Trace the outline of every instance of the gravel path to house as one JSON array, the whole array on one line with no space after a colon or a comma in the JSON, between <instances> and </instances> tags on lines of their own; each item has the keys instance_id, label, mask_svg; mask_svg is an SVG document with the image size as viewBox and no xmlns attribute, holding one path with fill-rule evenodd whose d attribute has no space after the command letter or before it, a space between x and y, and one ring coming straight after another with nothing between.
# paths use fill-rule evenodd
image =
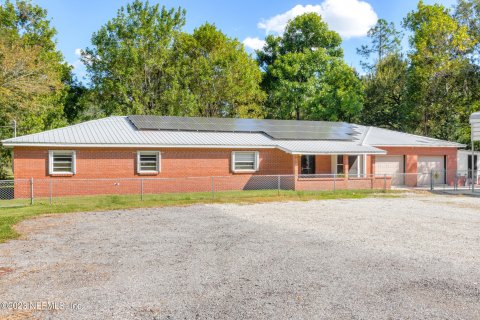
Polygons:
<instances>
[{"instance_id":1,"label":"gravel path to house","mask_svg":"<svg viewBox=\"0 0 480 320\"><path fill-rule=\"evenodd\" d=\"M340 319L411 319L415 318L480 319L480 199L449 196L411 196L403 198L385 198L235 205L222 204L167 208L72 214L40 218L24 222L18 227L28 235L24 239L0 244L0 317L54 319L305 319L319 318ZM5 309L7 302L21 302L15 306L23 310Z\"/></svg>"}]
</instances>

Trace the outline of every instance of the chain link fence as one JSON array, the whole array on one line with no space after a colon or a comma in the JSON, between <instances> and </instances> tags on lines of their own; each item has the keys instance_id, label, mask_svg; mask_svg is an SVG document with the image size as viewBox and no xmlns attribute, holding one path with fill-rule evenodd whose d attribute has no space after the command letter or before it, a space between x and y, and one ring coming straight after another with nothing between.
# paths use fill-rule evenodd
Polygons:
<instances>
[{"instance_id":1,"label":"chain link fence","mask_svg":"<svg viewBox=\"0 0 480 320\"><path fill-rule=\"evenodd\" d=\"M113 195L124 196L126 200L141 200L148 199L155 195L162 195L189 194L212 198L219 198L233 192L241 192L235 195L240 197L242 192L251 194L256 191L263 191L265 195L281 194L282 192L301 191L325 191L370 189L383 190L394 188L411 188L429 190L461 190L479 192L480 172L475 172L472 179L472 171L459 171L453 172L433 171L428 172L408 174L382 175L370 175L358 174L349 176L334 174L276 175L245 175L163 178L148 178L90 179L64 178L0 180L0 207L22 206L36 203L38 201L49 204L61 203L66 198Z\"/></svg>"},{"instance_id":2,"label":"chain link fence","mask_svg":"<svg viewBox=\"0 0 480 320\"><path fill-rule=\"evenodd\" d=\"M385 190L391 188L391 179L386 175L362 175L348 176L332 174L311 174L307 175L243 175L192 177L168 178L148 178L90 179L65 178L0 180L0 207L19 206L33 204L38 201L51 204L58 203L67 198L112 195L124 196L131 200L146 199L153 195L186 194L197 194L213 198L220 198L228 193L237 192L249 192L262 191L266 194L279 194L283 192L300 191L325 191L370 189Z\"/></svg>"},{"instance_id":3,"label":"chain link fence","mask_svg":"<svg viewBox=\"0 0 480 320\"><path fill-rule=\"evenodd\" d=\"M392 187L397 188L414 188L428 190L446 190L444 191L453 190L451 191L462 190L466 191L469 190L475 192L480 192L478 186L480 182L480 171L473 171L473 179L471 170L455 171L446 171L432 170L428 172L410 173L398 173L392 175Z\"/></svg>"}]
</instances>

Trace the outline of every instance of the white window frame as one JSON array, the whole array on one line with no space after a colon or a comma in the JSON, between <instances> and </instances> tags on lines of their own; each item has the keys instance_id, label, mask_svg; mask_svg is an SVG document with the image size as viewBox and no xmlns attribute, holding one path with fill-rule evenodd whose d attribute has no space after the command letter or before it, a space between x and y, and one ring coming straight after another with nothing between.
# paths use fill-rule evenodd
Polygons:
<instances>
[{"instance_id":1,"label":"white window frame","mask_svg":"<svg viewBox=\"0 0 480 320\"><path fill-rule=\"evenodd\" d=\"M332 168L332 173L337 174L339 174L338 171L338 156L342 156L343 159L343 154L334 154L336 155L332 155L332 159L331 164ZM345 168L342 159L342 161L341 165L343 169ZM341 173L341 174L345 174L345 172Z\"/></svg>"},{"instance_id":2,"label":"white window frame","mask_svg":"<svg viewBox=\"0 0 480 320\"><path fill-rule=\"evenodd\" d=\"M158 174L161 170L161 155L159 151L137 151L137 173L142 174ZM155 155L157 159L156 160L156 169L154 170L142 170L141 167L141 155Z\"/></svg>"},{"instance_id":3,"label":"white window frame","mask_svg":"<svg viewBox=\"0 0 480 320\"><path fill-rule=\"evenodd\" d=\"M76 174L76 151L74 150L49 150L49 175L60 175L69 174L73 175ZM53 168L54 156L56 154L63 155L67 154L72 156L72 171L58 171L54 172Z\"/></svg>"},{"instance_id":4,"label":"white window frame","mask_svg":"<svg viewBox=\"0 0 480 320\"><path fill-rule=\"evenodd\" d=\"M366 175L366 171L367 167L366 161L367 159L365 154L361 154L357 155L353 154L347 154L348 157L352 156L356 156L358 157L357 162L357 172L356 174L352 174L349 172L348 171L348 175L352 177L362 177ZM332 167L333 173L338 174L337 158L340 154L338 155L333 155ZM342 174L346 174L345 171L345 167L342 163L342 167L344 168L344 173ZM351 168L349 166L349 171L350 171Z\"/></svg>"},{"instance_id":5,"label":"white window frame","mask_svg":"<svg viewBox=\"0 0 480 320\"><path fill-rule=\"evenodd\" d=\"M231 163L231 168L232 172L257 172L259 169L259 152L257 151L234 151L232 152ZM236 160L236 154L241 154L242 153L244 154L247 153L249 154L254 153L254 169L237 169L235 168Z\"/></svg>"}]
</instances>

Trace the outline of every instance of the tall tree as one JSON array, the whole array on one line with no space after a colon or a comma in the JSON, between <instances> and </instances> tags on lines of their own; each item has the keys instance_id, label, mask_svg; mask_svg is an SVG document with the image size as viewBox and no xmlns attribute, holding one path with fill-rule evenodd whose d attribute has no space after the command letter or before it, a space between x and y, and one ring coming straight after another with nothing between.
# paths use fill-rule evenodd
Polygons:
<instances>
[{"instance_id":1,"label":"tall tree","mask_svg":"<svg viewBox=\"0 0 480 320\"><path fill-rule=\"evenodd\" d=\"M57 49L54 37L56 33L55 29L51 27L45 10L27 1L18 1L14 3L7 1L0 5L0 106L0 126L9 125L13 119L17 120L20 135L58 126L64 124L62 98L64 91L63 77L69 70L69 66L63 61L63 57ZM10 158L8 152L2 149L1 154L0 178L5 177ZM5 133L1 138L11 137L11 132Z\"/></svg>"},{"instance_id":2,"label":"tall tree","mask_svg":"<svg viewBox=\"0 0 480 320\"><path fill-rule=\"evenodd\" d=\"M288 23L285 32L282 36L268 36L263 50L257 51L257 60L264 73L262 86L267 93L266 111L268 117L286 119L337 120L351 120L357 117L362 107L362 85L353 69L344 63L341 45L341 38L336 32L329 30L327 25L316 13L308 13L297 17Z\"/></svg>"},{"instance_id":3,"label":"tall tree","mask_svg":"<svg viewBox=\"0 0 480 320\"><path fill-rule=\"evenodd\" d=\"M459 24L445 7L438 4L432 5L426 5L420 0L417 10L408 14L404 21L405 27L411 32L410 43L413 50L410 54L411 64L409 75L408 92L409 102L418 112L417 119L421 125L417 128L417 132L443 139L454 139L463 124L459 117L471 102L465 101L464 97L465 81L471 81L464 76L472 73L471 66L466 56L475 45L475 41L468 32L468 28Z\"/></svg>"},{"instance_id":4,"label":"tall tree","mask_svg":"<svg viewBox=\"0 0 480 320\"><path fill-rule=\"evenodd\" d=\"M408 72L408 62L404 59L402 55L397 53L388 55L382 58L368 74L363 77L365 92L365 100L361 118L363 124L376 126L394 130L405 131L410 131L416 127L413 122L413 111L410 105L406 103L406 95Z\"/></svg>"},{"instance_id":5,"label":"tall tree","mask_svg":"<svg viewBox=\"0 0 480 320\"><path fill-rule=\"evenodd\" d=\"M454 16L460 25L467 27L469 33L476 42L467 56L470 61L470 65L463 70L461 85L463 93L462 98L467 107L462 110L458 116L461 123L466 124L458 128L457 132L458 140L466 144L470 144L470 126L466 125L468 123L470 114L480 110L480 23L480 1L476 0L458 0L457 4L455 8Z\"/></svg>"},{"instance_id":6,"label":"tall tree","mask_svg":"<svg viewBox=\"0 0 480 320\"><path fill-rule=\"evenodd\" d=\"M260 87L261 73L255 61L246 53L242 44L236 39L229 38L213 25L207 23L194 30L193 34L183 34L176 42L174 50L176 69L179 74L179 90L181 99L171 102L180 104L174 109L183 109L185 114L197 116L216 117L262 117L262 105L265 95Z\"/></svg>"},{"instance_id":7,"label":"tall tree","mask_svg":"<svg viewBox=\"0 0 480 320\"><path fill-rule=\"evenodd\" d=\"M458 0L457 4L455 8L454 16L461 26L467 26L469 34L476 40L475 46L472 49L470 57L474 63L478 64L480 60L480 1L476 0Z\"/></svg>"},{"instance_id":8,"label":"tall tree","mask_svg":"<svg viewBox=\"0 0 480 320\"><path fill-rule=\"evenodd\" d=\"M385 57L394 54L398 54L401 50L401 40L402 36L401 32L397 31L393 22L388 23L385 19L379 19L374 27L373 27L368 31L367 35L371 43L368 45L363 45L359 48L357 48L357 53L366 60L361 62L362 67L367 70L370 70ZM369 62L371 59L373 55L373 62Z\"/></svg>"},{"instance_id":9,"label":"tall tree","mask_svg":"<svg viewBox=\"0 0 480 320\"><path fill-rule=\"evenodd\" d=\"M175 87L177 79L172 66L172 47L175 39L180 33L185 21L185 11L181 8L168 10L156 4L154 5L138 0L119 9L116 16L99 29L92 37L92 48L88 48L82 52L82 58L90 75L97 102L107 114L176 114L181 111L171 109L168 98L170 90Z\"/></svg>"},{"instance_id":10,"label":"tall tree","mask_svg":"<svg viewBox=\"0 0 480 320\"><path fill-rule=\"evenodd\" d=\"M55 29L51 27L45 10L26 1L17 1L15 4L7 0L0 8L0 103L2 107L0 111L0 120L1 124L9 123L15 116L25 133L41 130L45 128L54 126L59 122L63 122L61 118L63 113L60 100L64 86L62 80L65 73L70 69L64 62L62 56L56 48L54 37L56 33Z\"/></svg>"}]
</instances>

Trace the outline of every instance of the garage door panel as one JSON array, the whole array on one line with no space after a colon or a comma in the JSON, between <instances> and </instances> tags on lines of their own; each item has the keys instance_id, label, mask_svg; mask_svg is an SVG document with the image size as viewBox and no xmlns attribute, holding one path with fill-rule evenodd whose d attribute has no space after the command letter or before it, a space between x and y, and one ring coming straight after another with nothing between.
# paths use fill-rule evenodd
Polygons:
<instances>
[{"instance_id":1,"label":"garage door panel","mask_svg":"<svg viewBox=\"0 0 480 320\"><path fill-rule=\"evenodd\" d=\"M417 170L418 174L417 179L417 184L420 186L431 185L431 180L432 174L433 172L433 180L435 184L441 184L445 183L445 156L418 156Z\"/></svg>"},{"instance_id":2,"label":"garage door panel","mask_svg":"<svg viewBox=\"0 0 480 320\"><path fill-rule=\"evenodd\" d=\"M404 185L404 156L376 156L375 161L375 174L380 175L386 175L392 177L392 185Z\"/></svg>"}]
</instances>

